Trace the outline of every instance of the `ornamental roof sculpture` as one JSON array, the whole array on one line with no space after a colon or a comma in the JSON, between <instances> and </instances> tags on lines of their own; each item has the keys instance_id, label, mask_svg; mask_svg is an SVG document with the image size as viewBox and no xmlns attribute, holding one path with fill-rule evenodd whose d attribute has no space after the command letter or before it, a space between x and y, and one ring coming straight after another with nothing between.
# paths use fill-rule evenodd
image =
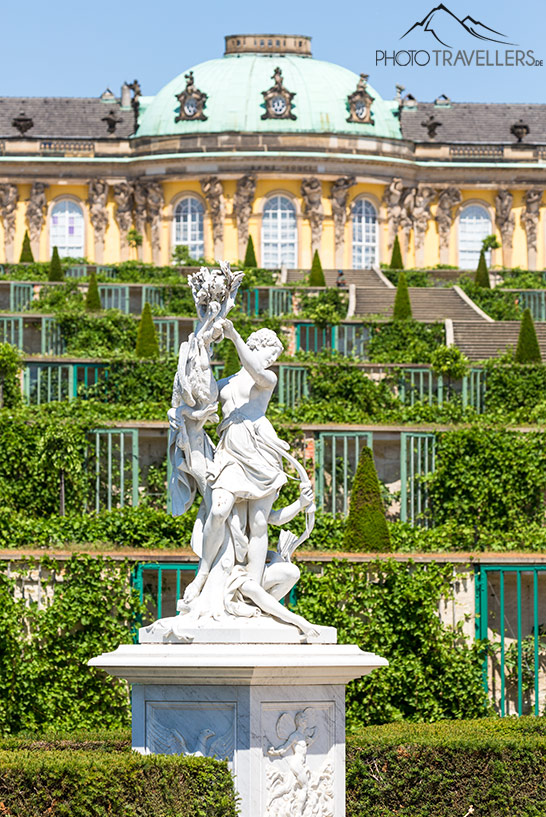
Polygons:
<instances>
[{"instance_id":1,"label":"ornamental roof sculpture","mask_svg":"<svg viewBox=\"0 0 546 817\"><path fill-rule=\"evenodd\" d=\"M208 95L200 90L195 85L193 71L189 71L189 73L184 75L186 82L186 88L180 93L175 95L180 105L179 112L174 122L189 120L200 120L204 121L208 118L204 113L204 109Z\"/></svg>"},{"instance_id":2,"label":"ornamental roof sculpture","mask_svg":"<svg viewBox=\"0 0 546 817\"><path fill-rule=\"evenodd\" d=\"M349 116L346 122L357 122L361 124L369 124L374 125L374 120L371 113L371 107L374 99L367 90L367 84L368 74L361 73L357 85L356 90L347 97L347 101L349 108Z\"/></svg>"},{"instance_id":3,"label":"ornamental roof sculpture","mask_svg":"<svg viewBox=\"0 0 546 817\"><path fill-rule=\"evenodd\" d=\"M267 91L262 91L266 107L266 111L261 117L262 120L269 119L289 119L294 120L298 117L292 112L293 104L293 99L297 93L288 91L285 87L280 67L276 67L272 76L274 83Z\"/></svg>"}]
</instances>

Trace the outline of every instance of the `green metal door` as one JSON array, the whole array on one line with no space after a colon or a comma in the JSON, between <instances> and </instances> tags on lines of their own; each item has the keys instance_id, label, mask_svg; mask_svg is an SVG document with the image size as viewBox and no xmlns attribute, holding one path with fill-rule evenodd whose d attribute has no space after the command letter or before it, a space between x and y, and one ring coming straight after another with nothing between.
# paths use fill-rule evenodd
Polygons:
<instances>
[{"instance_id":1,"label":"green metal door","mask_svg":"<svg viewBox=\"0 0 546 817\"><path fill-rule=\"evenodd\" d=\"M308 395L308 389L307 368L303 366L289 366L280 364L278 372L278 384L277 388L278 400L279 405L292 408L300 404L303 399L307 399Z\"/></svg>"},{"instance_id":2,"label":"green metal door","mask_svg":"<svg viewBox=\"0 0 546 817\"><path fill-rule=\"evenodd\" d=\"M128 504L135 507L139 500L139 448L138 429L108 428L106 429L96 429L90 433L93 442L88 450L88 469L94 473L94 487L92 504L97 512L101 510L122 507Z\"/></svg>"},{"instance_id":3,"label":"green metal door","mask_svg":"<svg viewBox=\"0 0 546 817\"><path fill-rule=\"evenodd\" d=\"M475 609L476 637L487 642L482 671L484 688L491 697L495 707L501 716L530 714L545 715L546 693L546 564L525 565L478 565L475 569Z\"/></svg>"},{"instance_id":4,"label":"green metal door","mask_svg":"<svg viewBox=\"0 0 546 817\"><path fill-rule=\"evenodd\" d=\"M10 284L10 312L20 312L26 310L32 302L34 295L34 288L32 284L28 283L21 283L12 281Z\"/></svg>"},{"instance_id":5,"label":"green metal door","mask_svg":"<svg viewBox=\"0 0 546 817\"><path fill-rule=\"evenodd\" d=\"M10 344L17 347L18 349L23 350L23 319L20 317L6 317L0 316L0 342Z\"/></svg>"},{"instance_id":6,"label":"green metal door","mask_svg":"<svg viewBox=\"0 0 546 817\"><path fill-rule=\"evenodd\" d=\"M103 284L98 287L103 309L117 309L125 313L129 313L129 290L128 286L111 284Z\"/></svg>"},{"instance_id":7,"label":"green metal door","mask_svg":"<svg viewBox=\"0 0 546 817\"><path fill-rule=\"evenodd\" d=\"M402 432L400 449L401 497L400 520L415 525L429 526L430 519L427 514L429 510L426 483L424 479L427 475L433 472L435 467L435 437L434 433L418 432Z\"/></svg>"},{"instance_id":8,"label":"green metal door","mask_svg":"<svg viewBox=\"0 0 546 817\"><path fill-rule=\"evenodd\" d=\"M348 514L350 491L361 451L364 446L372 447L374 433L370 432L321 432L316 440L315 461L316 465L315 476L315 486L317 505L322 511L336 515L344 515Z\"/></svg>"}]
</instances>

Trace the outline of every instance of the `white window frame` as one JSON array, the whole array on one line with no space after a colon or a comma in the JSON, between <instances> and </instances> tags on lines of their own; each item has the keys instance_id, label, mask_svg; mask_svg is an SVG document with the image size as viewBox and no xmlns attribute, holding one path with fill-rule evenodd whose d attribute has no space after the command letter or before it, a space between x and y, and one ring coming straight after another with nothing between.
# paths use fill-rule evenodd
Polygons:
<instances>
[{"instance_id":1,"label":"white window frame","mask_svg":"<svg viewBox=\"0 0 546 817\"><path fill-rule=\"evenodd\" d=\"M172 248L185 244L188 248L190 257L196 259L205 257L205 242L204 237L205 207L199 197L192 195L185 195L176 201L173 207L172 226ZM185 206L190 207L189 213L179 213L179 209Z\"/></svg>"},{"instance_id":2,"label":"white window frame","mask_svg":"<svg viewBox=\"0 0 546 817\"><path fill-rule=\"evenodd\" d=\"M379 237L379 216L377 208L369 199L361 197L354 200L351 207L351 219L352 241L351 248L352 268L357 269L369 269L378 263ZM367 220L373 211L373 222ZM361 213L354 212L358 209L362 210Z\"/></svg>"},{"instance_id":3,"label":"white window frame","mask_svg":"<svg viewBox=\"0 0 546 817\"><path fill-rule=\"evenodd\" d=\"M61 197L52 202L49 214L49 241L50 257L56 245L60 257L74 257L78 258L85 257L86 235L85 213L82 205L78 200L68 197ZM70 209L75 216L77 212L81 218L80 225L69 223ZM75 230L74 237L80 240L70 240L71 237L69 231L71 227ZM54 219L59 218L64 219L65 224L55 224ZM60 210L64 206L64 210L56 213L55 210Z\"/></svg>"},{"instance_id":4,"label":"white window frame","mask_svg":"<svg viewBox=\"0 0 546 817\"><path fill-rule=\"evenodd\" d=\"M292 268L297 267L298 251L298 227L297 208L291 197L280 192L269 197L264 205L262 213L261 246L262 267L272 269L283 267ZM292 234L287 234L290 229ZM289 204L286 207L283 203Z\"/></svg>"},{"instance_id":5,"label":"white window frame","mask_svg":"<svg viewBox=\"0 0 546 817\"><path fill-rule=\"evenodd\" d=\"M466 202L458 212L458 261L460 269L475 269L478 264L482 239L494 232L493 221L490 211L486 204L478 201ZM475 217L473 228L471 219L465 219L465 215L471 210L482 211L485 217L479 220ZM491 264L491 251L487 251L486 256L487 265ZM477 226L480 222L484 225L482 230ZM465 236L466 227L464 230L465 224L470 227ZM488 224L487 230L485 224Z\"/></svg>"}]
</instances>

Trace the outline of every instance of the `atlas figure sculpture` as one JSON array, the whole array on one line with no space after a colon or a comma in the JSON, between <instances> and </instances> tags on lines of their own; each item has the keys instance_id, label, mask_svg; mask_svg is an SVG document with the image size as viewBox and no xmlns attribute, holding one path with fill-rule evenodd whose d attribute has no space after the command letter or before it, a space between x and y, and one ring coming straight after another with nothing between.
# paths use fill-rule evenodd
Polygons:
<instances>
[{"instance_id":1,"label":"atlas figure sculpture","mask_svg":"<svg viewBox=\"0 0 546 817\"><path fill-rule=\"evenodd\" d=\"M265 414L278 379L270 368L284 348L274 331L261 328L244 341L227 316L234 303L244 273L232 272L228 263L221 262L219 271L203 268L189 279L198 315L196 330L181 346L169 414L172 475L169 488L174 516L187 512L199 492L201 500L190 544L200 559L197 573L177 605L179 616L159 620L146 629L150 633L162 633L181 640L192 640L191 631L219 622L243 623L258 615L298 628L300 640L313 640L319 635L316 627L280 603L299 578L299 568L290 561L294 550L311 534L315 511L313 491L305 469L289 452L289 445L279 438ZM235 375L215 381L211 364L211 345L225 338L234 344L242 368ZM299 483L299 499L280 509L273 509L282 487L290 478L285 471L285 462L296 472ZM299 537L282 528L275 551L268 546L268 525L284 526L302 512L306 514L306 529ZM218 428L219 440L216 448L203 427L209 422L218 422L218 402L222 411L222 420Z\"/></svg>"}]
</instances>

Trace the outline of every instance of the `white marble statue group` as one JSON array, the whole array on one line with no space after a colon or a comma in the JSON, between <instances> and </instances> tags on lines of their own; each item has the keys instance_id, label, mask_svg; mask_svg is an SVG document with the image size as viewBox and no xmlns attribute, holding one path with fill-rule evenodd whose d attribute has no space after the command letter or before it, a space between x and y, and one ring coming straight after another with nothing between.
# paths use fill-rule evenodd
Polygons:
<instances>
[{"instance_id":1,"label":"white marble statue group","mask_svg":"<svg viewBox=\"0 0 546 817\"><path fill-rule=\"evenodd\" d=\"M260 328L245 343L228 318L244 273L231 271L229 263L222 262L219 269L202 268L189 278L198 318L194 333L181 345L169 416L172 475L170 487L173 515L186 513L199 493L201 501L190 543L200 560L197 574L178 603L178 616L159 620L141 631L141 641L192 641L205 629L241 630L248 636L250 629L270 625L279 632L278 637L262 636L264 640L286 641L288 629L298 641L321 640L319 629L280 603L299 578L299 569L290 561L294 551L312 532L315 508L312 488L304 468L288 451L288 444L279 438L265 414L278 379L270 368L284 349L275 332ZM240 372L216 382L211 363L213 344L226 338L234 344L241 364ZM298 537L287 530L281 530L275 552L268 545L268 525L284 526L301 512L306 514L305 531ZM280 509L272 509L288 478L299 479L299 499ZM219 438L216 447L203 427L208 423L218 422L218 403L223 417L217 429ZM287 464L298 476L290 477L284 472Z\"/></svg>"}]
</instances>

